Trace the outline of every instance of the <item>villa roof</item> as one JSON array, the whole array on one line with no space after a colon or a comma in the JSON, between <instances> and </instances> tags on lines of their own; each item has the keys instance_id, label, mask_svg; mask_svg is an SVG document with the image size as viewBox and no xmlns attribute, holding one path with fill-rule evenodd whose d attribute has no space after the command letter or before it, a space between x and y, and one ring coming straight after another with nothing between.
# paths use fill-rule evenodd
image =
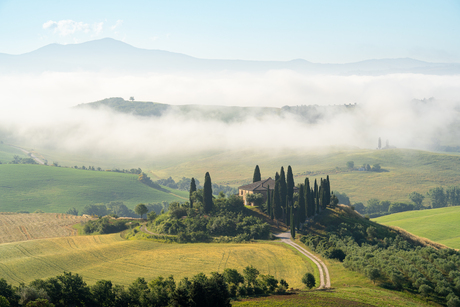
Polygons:
<instances>
[{"instance_id":1,"label":"villa roof","mask_svg":"<svg viewBox=\"0 0 460 307\"><path fill-rule=\"evenodd\" d=\"M270 177L267 179L263 180L252 183L247 185L241 186L238 189L249 191L266 191L269 186L270 190L274 190L275 184L275 180Z\"/></svg>"},{"instance_id":2,"label":"villa roof","mask_svg":"<svg viewBox=\"0 0 460 307\"><path fill-rule=\"evenodd\" d=\"M276 181L270 177L267 179L263 180L252 183L247 185L241 186L237 189L241 190L257 192L262 191L266 191L268 186L270 190L274 190ZM295 186L294 187L294 192L298 192L299 188Z\"/></svg>"}]
</instances>

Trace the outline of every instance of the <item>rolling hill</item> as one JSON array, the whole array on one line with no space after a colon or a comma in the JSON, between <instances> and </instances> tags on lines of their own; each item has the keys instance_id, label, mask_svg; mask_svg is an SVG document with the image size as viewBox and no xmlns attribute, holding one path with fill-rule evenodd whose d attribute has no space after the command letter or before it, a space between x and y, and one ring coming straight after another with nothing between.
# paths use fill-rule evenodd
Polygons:
<instances>
[{"instance_id":1,"label":"rolling hill","mask_svg":"<svg viewBox=\"0 0 460 307\"><path fill-rule=\"evenodd\" d=\"M460 219L460 207L446 207L444 208L433 209L418 211L410 211L393 214L373 219L373 221L386 225L399 227L415 235L429 239L455 249L460 249L460 226L458 222Z\"/></svg>"},{"instance_id":2,"label":"rolling hill","mask_svg":"<svg viewBox=\"0 0 460 307\"><path fill-rule=\"evenodd\" d=\"M63 213L73 206L80 211L88 204L105 203L112 201L120 201L130 208L139 203L156 203L164 201L183 201L188 199L188 193L183 191L174 191L167 193L148 187L137 180L137 175L102 171L93 171L40 165L2 164L0 168L0 212L9 212L26 211L33 212L38 209L46 212Z\"/></svg>"}]
</instances>

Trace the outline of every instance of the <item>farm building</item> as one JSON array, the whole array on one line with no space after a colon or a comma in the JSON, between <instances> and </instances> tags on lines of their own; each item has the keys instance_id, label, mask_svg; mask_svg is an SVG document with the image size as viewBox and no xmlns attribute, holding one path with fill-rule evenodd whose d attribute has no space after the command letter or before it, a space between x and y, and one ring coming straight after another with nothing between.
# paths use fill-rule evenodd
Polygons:
<instances>
[{"instance_id":1,"label":"farm building","mask_svg":"<svg viewBox=\"0 0 460 307\"><path fill-rule=\"evenodd\" d=\"M264 201L264 203L267 199L267 189L269 188L270 192L273 192L275 187L275 180L270 177L267 179L263 180L252 183L247 185L241 186L238 189L238 195L242 197L245 205L254 205L251 203L247 203L246 199L246 195L249 194L253 194L257 193L262 194ZM294 186L294 192L298 192L298 188Z\"/></svg>"}]
</instances>

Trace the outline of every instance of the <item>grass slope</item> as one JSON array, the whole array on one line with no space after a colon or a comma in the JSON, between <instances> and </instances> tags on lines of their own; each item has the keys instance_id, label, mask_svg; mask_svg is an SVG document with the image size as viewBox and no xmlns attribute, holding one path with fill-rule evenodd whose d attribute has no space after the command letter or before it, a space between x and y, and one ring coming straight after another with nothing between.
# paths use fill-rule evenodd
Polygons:
<instances>
[{"instance_id":1,"label":"grass slope","mask_svg":"<svg viewBox=\"0 0 460 307\"><path fill-rule=\"evenodd\" d=\"M17 155L23 158L26 158L27 156L25 153L18 149L7 145L2 143L0 143L0 162L3 163L8 163L13 160L13 156L16 155Z\"/></svg>"},{"instance_id":2,"label":"grass slope","mask_svg":"<svg viewBox=\"0 0 460 307\"><path fill-rule=\"evenodd\" d=\"M22 209L31 212L39 209L45 212L66 212L71 206L81 210L85 205L99 203L107 203L111 201L123 201L127 206L132 208L139 203L152 203L164 201L181 201L188 198L188 194L181 191L174 191L175 195L159 191L149 187L138 181L136 175L108 172L103 172L35 165L23 165L1 164L0 169L0 212L15 212Z\"/></svg>"},{"instance_id":3,"label":"grass slope","mask_svg":"<svg viewBox=\"0 0 460 307\"><path fill-rule=\"evenodd\" d=\"M372 150L353 148L325 148L320 150L259 151L253 150L239 150L224 152L205 152L193 155L173 154L167 157L153 159L128 159L124 157L107 157L74 155L70 153L59 153L48 150L37 150L49 161L57 161L62 165L92 165L104 168L125 168L140 167L145 170L149 170L149 175L153 180L172 176L176 181L185 176L189 178L194 177L203 182L205 172L210 172L213 183L231 185L236 187L246 183L252 182L252 177L255 165L259 165L263 178L273 177L280 167L291 165L293 169L296 183L303 182L306 176L313 180L329 175L333 189L348 195L352 202L361 202L365 203L372 198L394 201L409 201L407 195L414 191L424 194L431 188L441 186L460 185L460 154L437 153L417 150L400 149ZM379 163L387 172L369 172L349 171L346 166L347 161L353 161L356 167L366 164L372 165ZM429 200L425 198L425 203L428 204Z\"/></svg>"},{"instance_id":4,"label":"grass slope","mask_svg":"<svg viewBox=\"0 0 460 307\"><path fill-rule=\"evenodd\" d=\"M280 153L274 152L266 153L246 151L226 152L160 169L152 169L153 173L158 177L172 176L174 178L189 177L209 171L214 182L222 184L228 184L237 186L251 181L255 165L259 165L263 178L273 177L282 165L286 168L289 164L293 169L296 183L303 182L306 176L312 179L329 176L333 189L347 194L353 202L361 202L366 203L367 199L376 198L381 200L400 201L409 201L407 195L414 191L425 194L430 188L440 186L460 185L460 156L455 154L436 153L416 150L398 149L379 150L345 149L332 148L321 152L293 151ZM379 163L387 172L369 172L349 171L346 167L347 161L353 161L356 167L366 164L373 165Z\"/></svg>"},{"instance_id":5,"label":"grass slope","mask_svg":"<svg viewBox=\"0 0 460 307\"><path fill-rule=\"evenodd\" d=\"M160 275L165 276L173 275L177 281L186 276L190 277L200 272L209 273L213 271L223 272L224 268L235 268L242 272L247 265L253 265L263 274L270 274L279 279L284 277L290 285L301 288L301 277L307 272L314 272L314 265L281 243L222 244L165 244L144 240L123 240L118 233L111 235L81 236L38 240L0 244L0 276L4 277L7 281L16 285L21 282L27 283L37 278L45 278L55 276L65 271L81 274L89 284L94 284L97 280L106 279L110 280L114 283L126 285L131 283L138 277L144 277L148 280Z\"/></svg>"},{"instance_id":6,"label":"grass slope","mask_svg":"<svg viewBox=\"0 0 460 307\"><path fill-rule=\"evenodd\" d=\"M394 214L373 219L373 221L386 225L399 227L415 235L420 236L456 249L460 249L460 225L458 222L460 219L460 207L445 207L447 208L442 208L417 211L411 211Z\"/></svg>"}]
</instances>

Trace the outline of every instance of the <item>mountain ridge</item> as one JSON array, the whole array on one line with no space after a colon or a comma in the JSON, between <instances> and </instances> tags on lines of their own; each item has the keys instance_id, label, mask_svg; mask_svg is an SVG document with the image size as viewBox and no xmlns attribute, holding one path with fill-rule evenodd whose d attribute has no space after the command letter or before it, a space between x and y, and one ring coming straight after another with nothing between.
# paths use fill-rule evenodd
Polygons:
<instances>
[{"instance_id":1,"label":"mountain ridge","mask_svg":"<svg viewBox=\"0 0 460 307\"><path fill-rule=\"evenodd\" d=\"M181 72L220 72L224 71L253 72L263 73L272 70L292 70L304 74L360 75L381 75L399 73L410 73L443 75L460 74L460 63L436 63L426 62L410 58L382 59L370 59L357 62L340 64L330 63L315 63L302 59L295 59L287 61L264 61L221 59L204 59L178 53L163 50L138 48L124 42L109 38L104 38L77 44L60 45L55 43L47 45L27 53L16 55L0 53L0 72L25 72L40 73L46 71L68 72L77 71L103 71L129 73L145 73L158 72L162 73Z\"/></svg>"}]
</instances>

